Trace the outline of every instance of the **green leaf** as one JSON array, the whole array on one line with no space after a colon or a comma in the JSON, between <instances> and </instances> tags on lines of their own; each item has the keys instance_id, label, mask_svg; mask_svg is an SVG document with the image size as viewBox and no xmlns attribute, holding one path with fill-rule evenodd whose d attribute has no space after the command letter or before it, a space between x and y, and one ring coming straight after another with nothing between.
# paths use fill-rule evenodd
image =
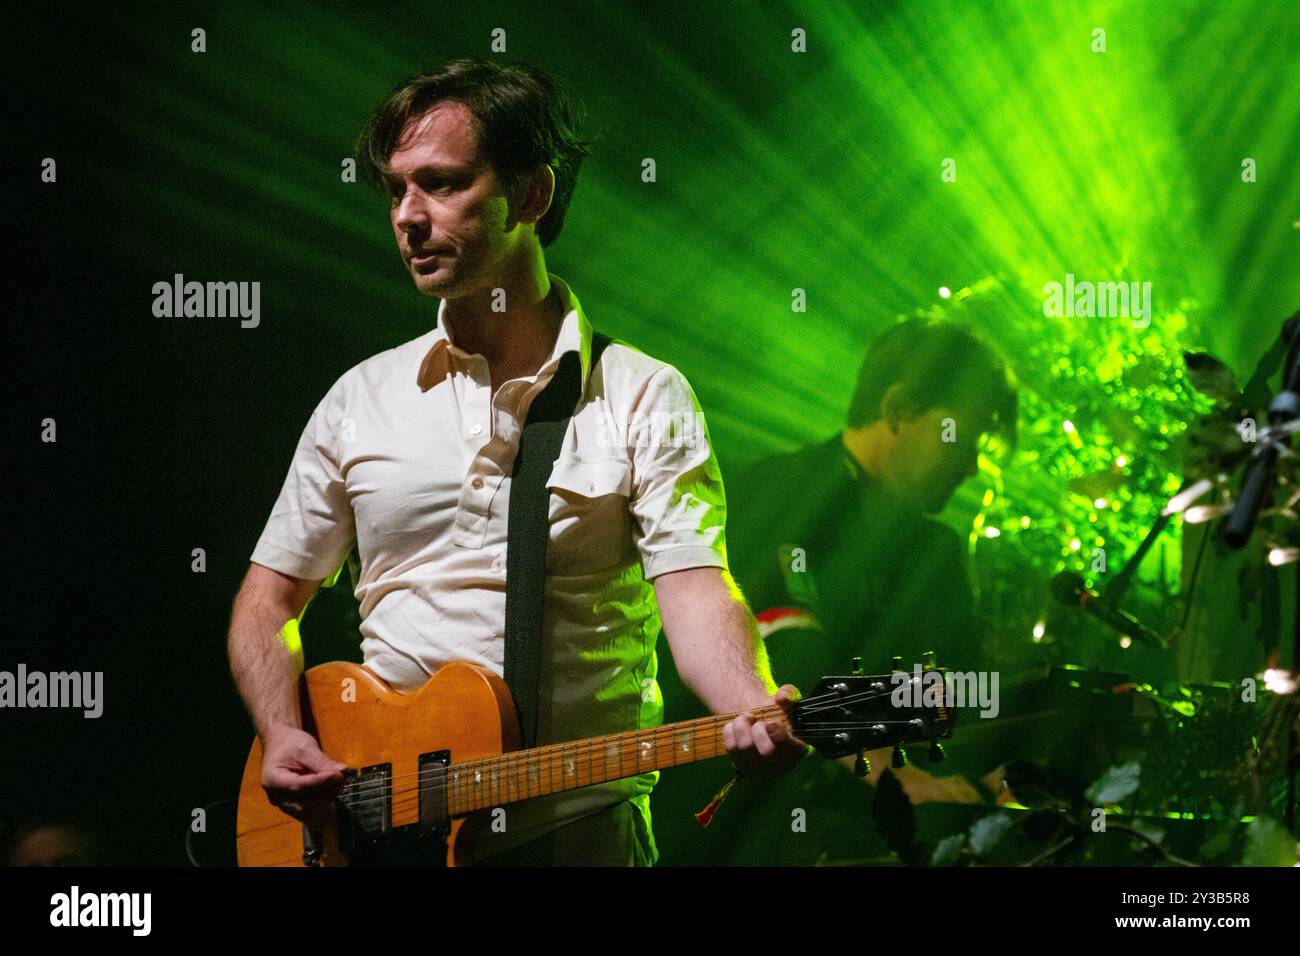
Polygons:
<instances>
[{"instance_id":1,"label":"green leaf","mask_svg":"<svg viewBox=\"0 0 1300 956\"><path fill-rule=\"evenodd\" d=\"M1165 836L1165 830L1153 821L1139 818L1134 820L1129 824L1133 830L1139 832L1159 845L1163 845ZM1135 839L1134 843L1144 848L1146 845Z\"/></svg>"},{"instance_id":2,"label":"green leaf","mask_svg":"<svg viewBox=\"0 0 1300 956\"><path fill-rule=\"evenodd\" d=\"M957 833L941 840L934 850L930 861L932 866L951 866L956 862L965 843L965 834Z\"/></svg>"},{"instance_id":3,"label":"green leaf","mask_svg":"<svg viewBox=\"0 0 1300 956\"><path fill-rule=\"evenodd\" d=\"M969 840L972 851L978 856L983 856L993 848L1010 828L1012 824L1010 816L1005 813L995 813L977 820L971 827Z\"/></svg>"},{"instance_id":4,"label":"green leaf","mask_svg":"<svg viewBox=\"0 0 1300 956\"><path fill-rule=\"evenodd\" d=\"M1246 830L1246 849L1242 864L1248 866L1291 867L1297 863L1296 839L1277 821L1266 817L1260 817L1248 824Z\"/></svg>"},{"instance_id":5,"label":"green leaf","mask_svg":"<svg viewBox=\"0 0 1300 956\"><path fill-rule=\"evenodd\" d=\"M1121 766L1109 768L1085 790L1085 797L1097 805L1114 804L1129 796L1137 790L1140 784L1141 765L1134 761Z\"/></svg>"}]
</instances>

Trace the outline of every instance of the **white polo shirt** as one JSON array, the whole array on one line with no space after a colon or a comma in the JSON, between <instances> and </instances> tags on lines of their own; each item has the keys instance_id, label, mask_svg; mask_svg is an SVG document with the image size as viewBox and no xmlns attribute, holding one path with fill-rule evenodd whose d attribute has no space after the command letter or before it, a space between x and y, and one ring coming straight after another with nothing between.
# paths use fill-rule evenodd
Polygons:
<instances>
[{"instance_id":1,"label":"white polo shirt","mask_svg":"<svg viewBox=\"0 0 1300 956\"><path fill-rule=\"evenodd\" d=\"M284 484L250 560L283 573L313 581L333 574L356 541L362 567L355 594L359 602L364 663L400 691L417 689L445 662L466 659L503 672L507 528L510 476L528 406L556 371L565 351L580 351L584 396L570 423L548 485L551 490L543 650L539 678L538 744L547 744L662 724L655 646L660 621L650 579L667 572L703 566L726 567L723 483L695 394L677 369L623 344L610 343L595 368L590 367L592 328L567 283L550 274L567 310L553 351L537 375L505 381L493 397L486 359L457 348L450 340L442 301L434 330L368 359L341 375L318 405L304 429ZM654 772L506 807L506 833L485 833L480 843L493 854L632 796L649 793L659 775Z\"/></svg>"}]
</instances>

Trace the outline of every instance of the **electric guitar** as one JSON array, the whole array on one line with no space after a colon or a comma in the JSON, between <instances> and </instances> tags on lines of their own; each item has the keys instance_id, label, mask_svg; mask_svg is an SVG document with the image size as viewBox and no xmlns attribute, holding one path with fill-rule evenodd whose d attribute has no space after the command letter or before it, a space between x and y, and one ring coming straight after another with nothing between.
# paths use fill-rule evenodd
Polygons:
<instances>
[{"instance_id":1,"label":"electric guitar","mask_svg":"<svg viewBox=\"0 0 1300 956\"><path fill-rule=\"evenodd\" d=\"M463 866L472 862L474 836L494 807L725 755L723 727L737 715L721 715L522 750L515 706L504 680L483 666L462 661L445 665L417 692L401 694L363 666L335 661L305 672L300 687L303 728L317 738L323 752L349 767L343 788L325 822L308 826L271 805L261 784L262 746L255 738L245 767L238 799L236 840L240 866L342 866L415 860L432 865ZM864 676L855 660L854 674L824 677L811 694L793 703L773 704L749 711L754 718L783 722L797 737L831 759L893 745L898 758L903 744L931 740L931 759L942 755L937 740L951 736L954 714L943 705L896 706L898 680L917 681L915 675ZM921 702L920 687L906 699Z\"/></svg>"}]
</instances>

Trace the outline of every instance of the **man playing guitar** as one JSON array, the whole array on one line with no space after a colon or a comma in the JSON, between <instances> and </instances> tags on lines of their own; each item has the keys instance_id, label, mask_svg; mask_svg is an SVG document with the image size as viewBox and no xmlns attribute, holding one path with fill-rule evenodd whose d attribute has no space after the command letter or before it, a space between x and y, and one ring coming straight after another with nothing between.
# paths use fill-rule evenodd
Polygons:
<instances>
[{"instance_id":1,"label":"man playing guitar","mask_svg":"<svg viewBox=\"0 0 1300 956\"><path fill-rule=\"evenodd\" d=\"M301 821L320 817L340 792L345 772L304 728L296 688L300 663L279 638L356 543L362 564L357 585L365 666L399 691L413 691L448 661L473 661L501 674L505 660L506 550L511 477L529 407L571 351L581 362L581 395L548 482L550 523L537 710L537 742L548 743L657 725L662 719L654 644L662 621L684 682L714 714L741 713L725 727L726 750L741 773L767 773L794 765L807 750L780 722L750 720L749 709L798 698L793 686L774 687L755 623L726 570L723 485L693 391L676 368L615 342L593 359L593 330L569 285L547 271L543 250L559 233L587 145L576 137L576 109L551 77L534 68L460 59L407 81L378 107L360 141L361 161L390 195L390 218L401 259L421 294L441 299L434 329L352 367L335 382L310 417L234 605L229 637L230 665L263 747L262 784L271 803ZM657 857L649 825L649 793L659 774L650 773L524 802L478 840L475 863L650 865Z\"/></svg>"}]
</instances>

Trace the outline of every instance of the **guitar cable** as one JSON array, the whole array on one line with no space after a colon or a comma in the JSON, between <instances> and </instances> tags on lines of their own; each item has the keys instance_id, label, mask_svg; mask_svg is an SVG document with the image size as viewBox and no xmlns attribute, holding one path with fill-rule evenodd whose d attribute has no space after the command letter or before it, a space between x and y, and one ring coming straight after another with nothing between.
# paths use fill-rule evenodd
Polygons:
<instances>
[{"instance_id":1,"label":"guitar cable","mask_svg":"<svg viewBox=\"0 0 1300 956\"><path fill-rule=\"evenodd\" d=\"M205 867L196 857L193 851L192 837L194 832L192 819L190 823L186 828L185 845L186 855L191 865L197 868ZM223 798L207 804L200 808L204 812L205 828L203 832L207 833L206 826L206 820L209 809L226 803L235 804L237 798Z\"/></svg>"}]
</instances>

